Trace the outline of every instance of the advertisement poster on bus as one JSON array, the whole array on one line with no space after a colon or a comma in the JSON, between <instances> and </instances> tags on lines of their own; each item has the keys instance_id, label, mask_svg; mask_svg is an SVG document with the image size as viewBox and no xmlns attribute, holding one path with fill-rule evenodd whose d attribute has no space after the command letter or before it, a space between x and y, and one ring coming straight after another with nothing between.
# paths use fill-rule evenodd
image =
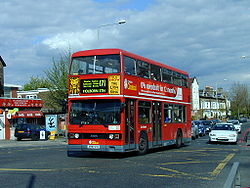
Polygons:
<instances>
[{"instance_id":1,"label":"advertisement poster on bus","mask_svg":"<svg viewBox=\"0 0 250 188\"><path fill-rule=\"evenodd\" d=\"M170 85L172 84L156 83L158 82L149 81L145 79L145 82L142 78L140 81L131 79L132 78L125 78L124 81L124 86L125 92L126 92L131 95L131 94L135 95L151 97L156 97L160 98L169 99L179 100L179 101L183 100L183 90L181 87Z\"/></svg>"}]
</instances>

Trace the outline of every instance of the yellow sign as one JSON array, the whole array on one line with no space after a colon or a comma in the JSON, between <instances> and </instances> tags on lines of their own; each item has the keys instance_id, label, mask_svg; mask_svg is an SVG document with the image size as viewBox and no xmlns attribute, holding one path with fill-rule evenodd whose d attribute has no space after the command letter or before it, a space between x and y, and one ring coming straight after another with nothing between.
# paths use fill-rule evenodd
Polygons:
<instances>
[{"instance_id":1,"label":"yellow sign","mask_svg":"<svg viewBox=\"0 0 250 188\"><path fill-rule=\"evenodd\" d=\"M109 82L108 87L108 91L110 95L119 95L120 93L120 76L118 75L112 75L108 77L108 84Z\"/></svg>"},{"instance_id":2,"label":"yellow sign","mask_svg":"<svg viewBox=\"0 0 250 188\"><path fill-rule=\"evenodd\" d=\"M56 131L51 131L51 133L49 139L51 140L55 140Z\"/></svg>"},{"instance_id":3,"label":"yellow sign","mask_svg":"<svg viewBox=\"0 0 250 188\"><path fill-rule=\"evenodd\" d=\"M69 80L69 94L79 94L80 92L80 79L77 77L71 77Z\"/></svg>"}]
</instances>

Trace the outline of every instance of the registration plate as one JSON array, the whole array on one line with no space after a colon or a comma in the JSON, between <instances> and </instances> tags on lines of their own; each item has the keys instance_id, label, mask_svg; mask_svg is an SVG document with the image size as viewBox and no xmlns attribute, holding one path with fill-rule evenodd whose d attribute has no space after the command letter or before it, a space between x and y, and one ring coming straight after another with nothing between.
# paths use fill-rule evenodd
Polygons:
<instances>
[{"instance_id":1,"label":"registration plate","mask_svg":"<svg viewBox=\"0 0 250 188\"><path fill-rule=\"evenodd\" d=\"M24 131L18 131L18 133L24 133Z\"/></svg>"},{"instance_id":2,"label":"registration plate","mask_svg":"<svg viewBox=\"0 0 250 188\"><path fill-rule=\"evenodd\" d=\"M87 148L90 149L100 149L100 145L87 145Z\"/></svg>"}]
</instances>

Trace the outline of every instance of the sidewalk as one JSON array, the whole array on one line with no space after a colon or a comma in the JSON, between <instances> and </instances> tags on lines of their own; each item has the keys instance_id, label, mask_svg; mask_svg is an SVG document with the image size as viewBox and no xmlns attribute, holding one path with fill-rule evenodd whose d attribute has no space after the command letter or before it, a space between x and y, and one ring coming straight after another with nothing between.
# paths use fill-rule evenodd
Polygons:
<instances>
[{"instance_id":1,"label":"sidewalk","mask_svg":"<svg viewBox=\"0 0 250 188\"><path fill-rule=\"evenodd\" d=\"M24 147L45 146L62 145L67 145L67 139L65 138L57 138L54 140L47 140L33 141L29 139L24 139L20 141L14 140L0 140L0 148L18 147Z\"/></svg>"},{"instance_id":2,"label":"sidewalk","mask_svg":"<svg viewBox=\"0 0 250 188\"><path fill-rule=\"evenodd\" d=\"M249 188L250 186L250 145L247 145L246 140L246 136L250 130L250 126L249 121L246 125L246 123L241 127L243 128L242 135L238 143L239 149L239 153L235 156L234 161L235 162L239 162L239 168L240 176L241 188Z\"/></svg>"},{"instance_id":3,"label":"sidewalk","mask_svg":"<svg viewBox=\"0 0 250 188\"><path fill-rule=\"evenodd\" d=\"M240 147L239 154L235 156L234 162L239 162L240 179L241 185L242 188L249 188L250 186L250 146L247 146L246 143L240 143L239 145Z\"/></svg>"}]
</instances>

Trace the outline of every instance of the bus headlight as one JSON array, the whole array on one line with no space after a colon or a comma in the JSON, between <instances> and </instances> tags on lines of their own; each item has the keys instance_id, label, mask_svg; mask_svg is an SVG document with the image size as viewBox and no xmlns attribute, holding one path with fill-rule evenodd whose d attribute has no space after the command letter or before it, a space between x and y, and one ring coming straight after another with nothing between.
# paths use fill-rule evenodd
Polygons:
<instances>
[{"instance_id":1,"label":"bus headlight","mask_svg":"<svg viewBox=\"0 0 250 188\"><path fill-rule=\"evenodd\" d=\"M114 138L114 134L109 134L109 139L113 139Z\"/></svg>"},{"instance_id":2,"label":"bus headlight","mask_svg":"<svg viewBox=\"0 0 250 188\"><path fill-rule=\"evenodd\" d=\"M78 133L69 133L68 136L68 138L72 139L76 139L80 138L80 134Z\"/></svg>"},{"instance_id":3,"label":"bus headlight","mask_svg":"<svg viewBox=\"0 0 250 188\"><path fill-rule=\"evenodd\" d=\"M109 134L109 139L116 139L116 140L120 139L120 134Z\"/></svg>"},{"instance_id":4,"label":"bus headlight","mask_svg":"<svg viewBox=\"0 0 250 188\"><path fill-rule=\"evenodd\" d=\"M77 139L80 137L79 133L75 133L74 137Z\"/></svg>"}]
</instances>

